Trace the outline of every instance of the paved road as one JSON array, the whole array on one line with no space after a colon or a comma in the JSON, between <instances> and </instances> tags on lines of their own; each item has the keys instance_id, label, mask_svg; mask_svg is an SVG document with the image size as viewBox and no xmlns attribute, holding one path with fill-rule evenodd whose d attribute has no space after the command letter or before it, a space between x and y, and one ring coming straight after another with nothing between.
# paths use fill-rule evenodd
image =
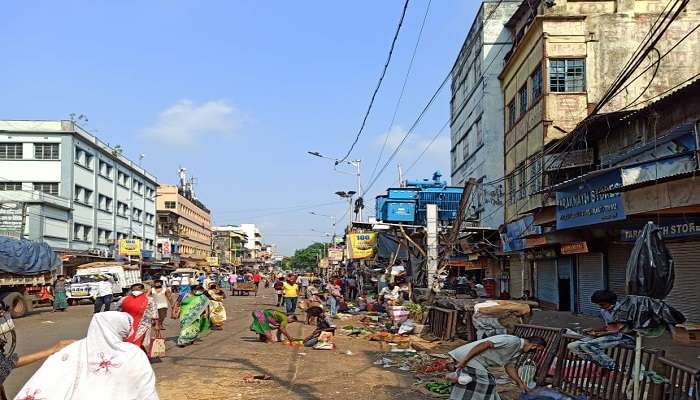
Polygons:
<instances>
[{"instance_id":1,"label":"paved road","mask_svg":"<svg viewBox=\"0 0 700 400\"><path fill-rule=\"evenodd\" d=\"M169 338L167 356L153 365L157 375L159 392L162 399L312 399L356 400L365 399L379 400L388 399L419 399L423 398L411 390L412 378L392 370L378 368L372 363L385 348L379 343L339 336L337 341L338 349L333 351L321 351L288 347L282 344L264 344L255 341L255 337L249 330L251 310L270 306L274 293L269 291L256 296L229 297L226 301L229 318L223 331L213 332L196 345L181 349L175 346L173 340L177 333L175 321L169 319L166 334ZM77 306L62 314L42 313L17 320L18 350L23 353L49 346L60 338L80 338L87 329L91 310L90 306ZM5 384L8 394L12 396L40 365L39 364L15 370ZM313 328L293 323L290 333L297 338L310 332ZM245 382L245 377L260 374L270 375L273 379L266 381Z\"/></svg>"}]
</instances>

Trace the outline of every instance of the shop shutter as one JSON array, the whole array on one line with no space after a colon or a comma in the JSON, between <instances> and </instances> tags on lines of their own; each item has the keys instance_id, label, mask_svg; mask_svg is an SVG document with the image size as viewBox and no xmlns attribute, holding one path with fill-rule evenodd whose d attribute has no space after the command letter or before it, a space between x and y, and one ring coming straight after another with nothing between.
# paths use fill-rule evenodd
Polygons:
<instances>
[{"instance_id":1,"label":"shop shutter","mask_svg":"<svg viewBox=\"0 0 700 400\"><path fill-rule=\"evenodd\" d=\"M666 299L667 303L684 313L689 322L700 322L700 291L698 288L698 282L700 282L700 243L695 242L686 242L666 243L669 250L674 261L675 271L675 276L674 287L670 294Z\"/></svg>"},{"instance_id":2,"label":"shop shutter","mask_svg":"<svg viewBox=\"0 0 700 400\"><path fill-rule=\"evenodd\" d=\"M549 259L547 260L538 260L535 262L536 268L536 274L537 290L536 297L541 301L554 305L558 307L559 302L558 285L558 279L556 265L554 259Z\"/></svg>"},{"instance_id":3,"label":"shop shutter","mask_svg":"<svg viewBox=\"0 0 700 400\"><path fill-rule=\"evenodd\" d=\"M578 254L577 261L578 305L577 309L581 314L597 316L600 313L599 308L596 304L592 304L590 300L592 294L597 290L604 289L605 281L605 277L603 271L603 257L601 253Z\"/></svg>"},{"instance_id":4,"label":"shop shutter","mask_svg":"<svg viewBox=\"0 0 700 400\"><path fill-rule=\"evenodd\" d=\"M510 292L511 298L518 298L522 297L523 293L523 266L521 260L519 256L510 257Z\"/></svg>"},{"instance_id":5,"label":"shop shutter","mask_svg":"<svg viewBox=\"0 0 700 400\"><path fill-rule=\"evenodd\" d=\"M626 272L627 264L633 245L617 244L611 244L608 249L608 268L607 272L608 278L608 288L617 294L621 298L626 295L625 290Z\"/></svg>"}]
</instances>

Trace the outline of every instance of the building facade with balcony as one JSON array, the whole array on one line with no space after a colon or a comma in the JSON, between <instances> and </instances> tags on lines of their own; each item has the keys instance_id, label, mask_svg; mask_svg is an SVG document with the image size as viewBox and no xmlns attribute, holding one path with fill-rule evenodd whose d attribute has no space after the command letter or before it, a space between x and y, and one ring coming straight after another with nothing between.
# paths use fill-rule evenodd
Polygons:
<instances>
[{"instance_id":1,"label":"building facade with balcony","mask_svg":"<svg viewBox=\"0 0 700 400\"><path fill-rule=\"evenodd\" d=\"M74 122L65 120L43 121L5 121L0 121L0 204L4 212L0 222L0 234L45 241L54 248L69 253L86 252L107 257L113 257L115 245L119 239L132 238L141 239L143 252L148 256L155 246L155 199L157 183L156 177L122 155L120 150L111 147Z\"/></svg>"},{"instance_id":2,"label":"building facade with balcony","mask_svg":"<svg viewBox=\"0 0 700 400\"><path fill-rule=\"evenodd\" d=\"M246 254L246 250L245 245L247 241L247 236L241 231L240 227L228 225L230 226L219 226L212 227L213 237L213 255L218 256L221 263L236 266L242 265L242 260Z\"/></svg>"},{"instance_id":3,"label":"building facade with balcony","mask_svg":"<svg viewBox=\"0 0 700 400\"><path fill-rule=\"evenodd\" d=\"M170 258L180 258L193 256L202 257L210 257L212 246L211 213L209 209L193 195L192 191L182 186L170 185L160 185L157 189L157 199L156 204L158 220L158 245L161 250L160 258L165 261L168 245L170 252Z\"/></svg>"},{"instance_id":4,"label":"building facade with balcony","mask_svg":"<svg viewBox=\"0 0 700 400\"><path fill-rule=\"evenodd\" d=\"M251 261L258 262L262 252L262 245L263 247L262 236L260 230L255 224L241 224L240 226L241 232L246 235L247 239L245 246L248 255Z\"/></svg>"},{"instance_id":5,"label":"building facade with balcony","mask_svg":"<svg viewBox=\"0 0 700 400\"><path fill-rule=\"evenodd\" d=\"M598 195L607 186L615 184L610 176L600 175L582 185L576 177L595 168L600 150L595 150L590 135L601 135L611 143L613 139L608 118L640 108L648 101L665 93L699 72L697 36L681 41L699 22L697 2L691 2L657 42L649 60L643 63L608 102L601 102L627 62L637 50L669 2L662 0L637 1L623 0L578 1L566 0L549 1L537 0L522 3L506 24L514 43L500 75L505 112L504 117L505 225L502 237L509 272L511 297L520 297L527 290L546 307L589 314L596 312L596 306L590 303L590 293L607 285L605 270L620 258L609 251L600 221L574 222L587 214L572 214L559 221L563 208L574 208L586 198L614 199L614 194ZM551 189L562 182L571 182L572 186L560 192ZM592 219L606 208L586 211ZM581 242L589 234L596 236L597 240ZM630 136L624 139L632 143L640 139ZM612 202L605 207L618 207Z\"/></svg>"}]
</instances>

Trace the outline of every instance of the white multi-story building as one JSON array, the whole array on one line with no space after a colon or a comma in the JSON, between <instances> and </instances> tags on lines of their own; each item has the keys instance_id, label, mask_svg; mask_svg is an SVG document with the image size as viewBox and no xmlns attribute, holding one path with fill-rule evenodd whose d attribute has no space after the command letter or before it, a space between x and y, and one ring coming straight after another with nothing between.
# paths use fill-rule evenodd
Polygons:
<instances>
[{"instance_id":1,"label":"white multi-story building","mask_svg":"<svg viewBox=\"0 0 700 400\"><path fill-rule=\"evenodd\" d=\"M240 227L243 232L247 236L247 240L245 246L249 253L251 258L257 259L259 255L262 251L262 238L261 233L258 227L254 224L241 224Z\"/></svg>"},{"instance_id":2,"label":"white multi-story building","mask_svg":"<svg viewBox=\"0 0 700 400\"><path fill-rule=\"evenodd\" d=\"M475 18L452 70L451 129L451 180L453 185L461 187L468 178L475 178L479 184L474 192L472 205L468 219L481 226L496 229L503 223L503 182L485 185L483 184L503 179L504 161L503 138L504 132L503 123L504 105L498 76L502 69L505 57L512 47L512 39L504 26L523 0L483 1Z\"/></svg>"},{"instance_id":3,"label":"white multi-story building","mask_svg":"<svg viewBox=\"0 0 700 400\"><path fill-rule=\"evenodd\" d=\"M72 121L61 120L47 121L14 121L2 120L0 125L0 206L6 211L18 206L24 214L16 236L47 242L56 249L70 251L96 251L105 255L111 255L117 240L124 238L141 238L143 251L152 251L154 246L156 215L155 197L157 184L154 176ZM0 220L0 234L13 235L11 220Z\"/></svg>"}]
</instances>

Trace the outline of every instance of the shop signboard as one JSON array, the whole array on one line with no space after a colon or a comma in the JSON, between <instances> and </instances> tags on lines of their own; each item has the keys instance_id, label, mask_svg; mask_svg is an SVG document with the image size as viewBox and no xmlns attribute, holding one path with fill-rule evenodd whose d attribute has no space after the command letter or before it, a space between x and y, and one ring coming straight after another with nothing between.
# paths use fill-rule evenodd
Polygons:
<instances>
[{"instance_id":1,"label":"shop signboard","mask_svg":"<svg viewBox=\"0 0 700 400\"><path fill-rule=\"evenodd\" d=\"M342 247L330 247L328 250L328 256L329 260L334 262L338 262L343 260L344 248Z\"/></svg>"},{"instance_id":2,"label":"shop signboard","mask_svg":"<svg viewBox=\"0 0 700 400\"><path fill-rule=\"evenodd\" d=\"M350 245L350 255L352 259L364 259L373 257L377 239L377 232L363 232L361 233L352 233L348 234Z\"/></svg>"},{"instance_id":3,"label":"shop signboard","mask_svg":"<svg viewBox=\"0 0 700 400\"><path fill-rule=\"evenodd\" d=\"M532 213L505 225L505 232L501 234L501 240L503 244L503 252L510 252L522 250L527 247L527 242L525 238L528 234L538 230L534 229L534 219Z\"/></svg>"},{"instance_id":4,"label":"shop signboard","mask_svg":"<svg viewBox=\"0 0 700 400\"><path fill-rule=\"evenodd\" d=\"M21 238L24 230L25 208L24 204L19 202L0 202L0 236L7 236L17 238Z\"/></svg>"},{"instance_id":5,"label":"shop signboard","mask_svg":"<svg viewBox=\"0 0 700 400\"><path fill-rule=\"evenodd\" d=\"M122 256L141 256L141 239L119 239L119 249L118 253Z\"/></svg>"},{"instance_id":6,"label":"shop signboard","mask_svg":"<svg viewBox=\"0 0 700 400\"><path fill-rule=\"evenodd\" d=\"M326 257L325 257L319 260L319 268L320 268L324 269L329 267L329 259Z\"/></svg>"},{"instance_id":7,"label":"shop signboard","mask_svg":"<svg viewBox=\"0 0 700 400\"><path fill-rule=\"evenodd\" d=\"M560 252L563 255L584 254L589 252L586 241L577 241L571 242L561 244Z\"/></svg>"},{"instance_id":8,"label":"shop signboard","mask_svg":"<svg viewBox=\"0 0 700 400\"><path fill-rule=\"evenodd\" d=\"M170 239L164 238L160 238L156 240L157 254L161 259L169 259L172 254L172 244Z\"/></svg>"},{"instance_id":9,"label":"shop signboard","mask_svg":"<svg viewBox=\"0 0 700 400\"><path fill-rule=\"evenodd\" d=\"M656 224L660 230L663 238L668 239L688 237L700 237L700 217L691 217L680 218L668 218ZM633 226L624 228L620 230L620 237L621 241L632 242L636 241L640 235L646 223L640 221L639 223Z\"/></svg>"},{"instance_id":10,"label":"shop signboard","mask_svg":"<svg viewBox=\"0 0 700 400\"><path fill-rule=\"evenodd\" d=\"M625 219L621 193L606 192L621 186L621 178L619 169L614 169L609 172L577 182L572 183L556 192L556 228L559 230Z\"/></svg>"},{"instance_id":11,"label":"shop signboard","mask_svg":"<svg viewBox=\"0 0 700 400\"><path fill-rule=\"evenodd\" d=\"M218 266L220 265L219 261L219 257L215 256L209 256L208 258L207 256L207 261L208 265L214 267L214 266Z\"/></svg>"}]
</instances>

